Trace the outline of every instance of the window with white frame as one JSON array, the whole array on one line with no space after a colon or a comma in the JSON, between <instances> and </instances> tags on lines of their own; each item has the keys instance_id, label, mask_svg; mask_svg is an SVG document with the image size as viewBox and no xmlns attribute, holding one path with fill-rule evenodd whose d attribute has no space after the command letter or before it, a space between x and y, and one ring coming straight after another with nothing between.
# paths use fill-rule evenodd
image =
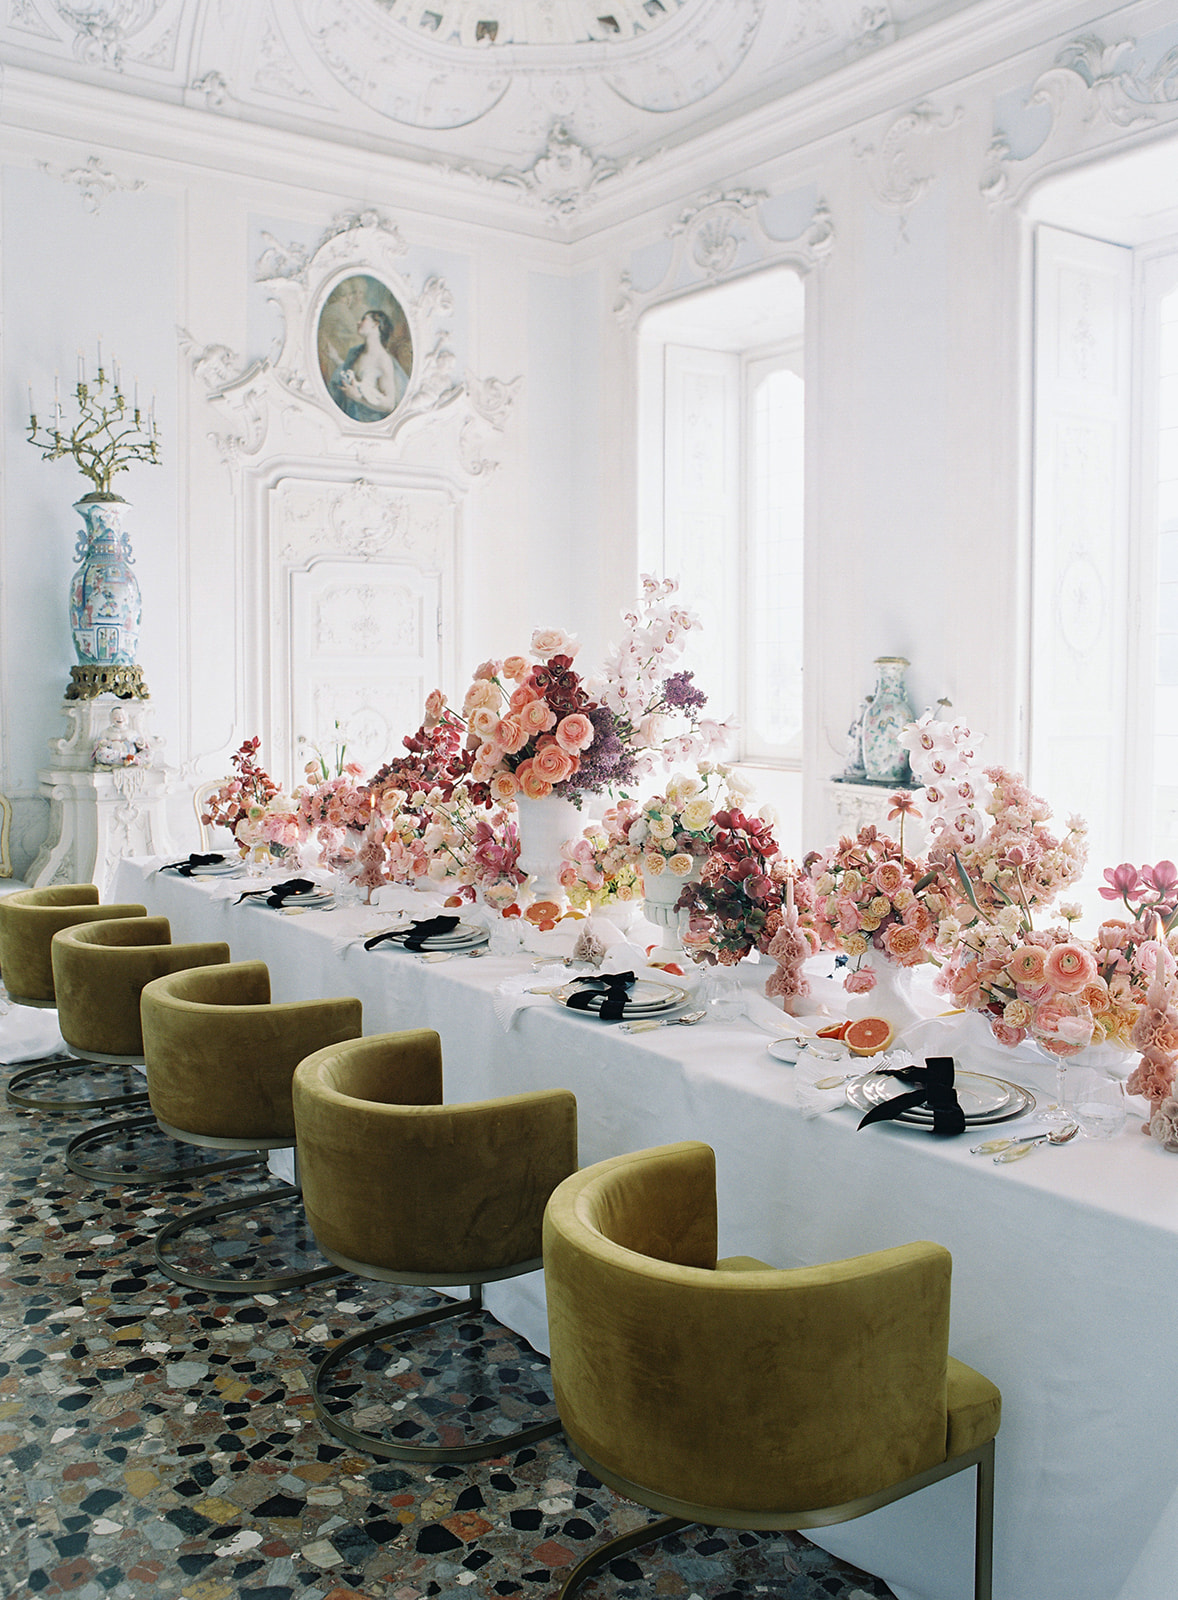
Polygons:
<instances>
[{"instance_id":1,"label":"window with white frame","mask_svg":"<svg viewBox=\"0 0 1178 1600\"><path fill-rule=\"evenodd\" d=\"M741 723L740 762L799 769L802 751L804 390L801 280L795 272L779 269L695 295L647 314L641 329L640 554L644 567L678 576L685 602L700 613L705 629L691 651L696 677L719 715L734 713Z\"/></svg>"},{"instance_id":2,"label":"window with white frame","mask_svg":"<svg viewBox=\"0 0 1178 1600\"><path fill-rule=\"evenodd\" d=\"M1098 882L1105 864L1178 857L1178 238L1171 217L1123 216L1118 227L1107 214L1108 183L1118 183L1127 202L1135 190L1121 163L1090 194L1106 238L1043 224L1036 230L1036 312L1031 773L1034 786L1060 810L1078 810L1090 825L1089 881ZM1067 196L1070 222L1083 189L1075 181Z\"/></svg>"}]
</instances>

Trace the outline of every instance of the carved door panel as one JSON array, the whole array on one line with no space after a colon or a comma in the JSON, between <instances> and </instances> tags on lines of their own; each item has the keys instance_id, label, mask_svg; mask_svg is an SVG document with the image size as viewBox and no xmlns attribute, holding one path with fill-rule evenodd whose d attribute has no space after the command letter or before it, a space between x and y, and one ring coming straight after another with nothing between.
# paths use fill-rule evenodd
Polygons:
<instances>
[{"instance_id":1,"label":"carved door panel","mask_svg":"<svg viewBox=\"0 0 1178 1600\"><path fill-rule=\"evenodd\" d=\"M420 726L426 694L440 681L440 578L402 564L376 561L320 561L290 573L291 752L297 775L307 754L305 741L320 748L330 761L337 742L347 741L347 759L358 761L366 775L393 755L403 753L402 736Z\"/></svg>"}]
</instances>

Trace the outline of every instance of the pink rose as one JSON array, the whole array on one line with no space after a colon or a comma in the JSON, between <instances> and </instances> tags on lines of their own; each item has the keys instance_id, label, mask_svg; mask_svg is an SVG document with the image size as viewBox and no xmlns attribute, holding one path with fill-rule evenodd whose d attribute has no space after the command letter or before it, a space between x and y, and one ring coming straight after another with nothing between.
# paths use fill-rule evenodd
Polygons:
<instances>
[{"instance_id":1,"label":"pink rose","mask_svg":"<svg viewBox=\"0 0 1178 1600\"><path fill-rule=\"evenodd\" d=\"M877 975L871 967L862 967L848 975L844 981L844 989L851 994L869 994L877 985Z\"/></svg>"},{"instance_id":2,"label":"pink rose","mask_svg":"<svg viewBox=\"0 0 1178 1600\"><path fill-rule=\"evenodd\" d=\"M531 640L531 649L536 656L546 661L557 655L575 656L579 645L574 637L559 629L552 628L534 630Z\"/></svg>"},{"instance_id":3,"label":"pink rose","mask_svg":"<svg viewBox=\"0 0 1178 1600\"><path fill-rule=\"evenodd\" d=\"M528 741L529 734L516 713L508 712L499 722L495 731L494 738L506 754L517 754Z\"/></svg>"},{"instance_id":4,"label":"pink rose","mask_svg":"<svg viewBox=\"0 0 1178 1600\"><path fill-rule=\"evenodd\" d=\"M519 790L519 785L514 774L509 771L500 771L495 774L490 783L491 795L501 805L513 802Z\"/></svg>"},{"instance_id":5,"label":"pink rose","mask_svg":"<svg viewBox=\"0 0 1178 1600\"><path fill-rule=\"evenodd\" d=\"M551 786L560 783L570 776L576 768L575 758L556 743L552 743L539 750L533 759L532 766L535 773Z\"/></svg>"},{"instance_id":6,"label":"pink rose","mask_svg":"<svg viewBox=\"0 0 1178 1600\"><path fill-rule=\"evenodd\" d=\"M923 938L918 930L905 924L894 924L885 929L883 936L884 946L889 956L903 966L911 966L919 963L923 958Z\"/></svg>"},{"instance_id":7,"label":"pink rose","mask_svg":"<svg viewBox=\"0 0 1178 1600\"><path fill-rule=\"evenodd\" d=\"M481 741L491 738L496 734L501 720L496 710L486 706L479 706L471 712L469 719L469 725L471 733L478 736Z\"/></svg>"},{"instance_id":8,"label":"pink rose","mask_svg":"<svg viewBox=\"0 0 1178 1600\"><path fill-rule=\"evenodd\" d=\"M501 668L501 663L491 658L476 667L473 675L476 680L490 680L497 676Z\"/></svg>"},{"instance_id":9,"label":"pink rose","mask_svg":"<svg viewBox=\"0 0 1178 1600\"><path fill-rule=\"evenodd\" d=\"M872 882L879 891L890 898L894 896L903 885L905 876L902 868L897 861L883 861L875 869L872 875Z\"/></svg>"},{"instance_id":10,"label":"pink rose","mask_svg":"<svg viewBox=\"0 0 1178 1600\"><path fill-rule=\"evenodd\" d=\"M510 680L518 682L524 678L530 670L530 665L526 658L520 655L512 655L505 659L502 665L502 675Z\"/></svg>"},{"instance_id":11,"label":"pink rose","mask_svg":"<svg viewBox=\"0 0 1178 1600\"><path fill-rule=\"evenodd\" d=\"M585 749L593 742L595 735L594 725L584 713L574 712L564 717L556 727L556 738L561 747L569 753L576 753Z\"/></svg>"}]
</instances>

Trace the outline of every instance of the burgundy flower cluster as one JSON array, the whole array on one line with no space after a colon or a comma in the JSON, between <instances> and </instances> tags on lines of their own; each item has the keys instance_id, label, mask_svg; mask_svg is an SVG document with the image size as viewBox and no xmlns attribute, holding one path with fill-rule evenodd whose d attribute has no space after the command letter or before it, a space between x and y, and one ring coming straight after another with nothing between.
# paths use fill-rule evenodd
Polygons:
<instances>
[{"instance_id":1,"label":"burgundy flower cluster","mask_svg":"<svg viewBox=\"0 0 1178 1600\"><path fill-rule=\"evenodd\" d=\"M783 920L782 905L787 867L768 823L734 809L715 812L714 821L717 831L699 882L686 885L679 904L690 911L689 929L683 934L683 944L699 960L726 965L737 965L754 947L766 953Z\"/></svg>"},{"instance_id":2,"label":"burgundy flower cluster","mask_svg":"<svg viewBox=\"0 0 1178 1600\"><path fill-rule=\"evenodd\" d=\"M445 801L451 800L455 785L469 775L473 757L463 746L465 727L446 710L434 727L424 722L414 734L404 736L402 742L408 752L406 756L396 757L379 768L370 779L368 787L379 794L391 788L402 790L409 794L422 790L429 792L437 788ZM489 803L489 796L474 793L481 786L468 784L472 799L479 803Z\"/></svg>"},{"instance_id":3,"label":"burgundy flower cluster","mask_svg":"<svg viewBox=\"0 0 1178 1600\"><path fill-rule=\"evenodd\" d=\"M256 736L245 741L230 759L236 775L226 781L208 797L202 819L203 825L216 825L235 830L238 823L247 818L251 806L265 806L279 791L279 787L257 763L256 758L260 749L260 739Z\"/></svg>"}]
</instances>

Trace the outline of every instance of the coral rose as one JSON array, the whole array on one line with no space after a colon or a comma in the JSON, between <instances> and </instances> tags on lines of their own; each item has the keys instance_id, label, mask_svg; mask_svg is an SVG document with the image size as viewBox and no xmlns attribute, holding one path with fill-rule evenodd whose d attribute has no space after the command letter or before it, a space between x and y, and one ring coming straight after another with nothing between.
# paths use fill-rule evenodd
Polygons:
<instances>
[{"instance_id":1,"label":"coral rose","mask_svg":"<svg viewBox=\"0 0 1178 1600\"><path fill-rule=\"evenodd\" d=\"M520 791L526 798L533 799L545 798L552 793L552 784L535 771L532 760L524 760L515 770L515 779Z\"/></svg>"},{"instance_id":2,"label":"coral rose","mask_svg":"<svg viewBox=\"0 0 1178 1600\"><path fill-rule=\"evenodd\" d=\"M903 966L917 965L923 958L923 937L918 930L905 924L894 924L886 929L883 935L883 942L889 956Z\"/></svg>"},{"instance_id":3,"label":"coral rose","mask_svg":"<svg viewBox=\"0 0 1178 1600\"><path fill-rule=\"evenodd\" d=\"M515 713L529 736L552 729L556 722L555 714L543 699L532 699L517 709Z\"/></svg>"},{"instance_id":4,"label":"coral rose","mask_svg":"<svg viewBox=\"0 0 1178 1600\"><path fill-rule=\"evenodd\" d=\"M508 712L498 723L493 737L507 754L517 754L528 741L529 733L516 713Z\"/></svg>"},{"instance_id":5,"label":"coral rose","mask_svg":"<svg viewBox=\"0 0 1178 1600\"><path fill-rule=\"evenodd\" d=\"M518 682L526 676L530 669L530 665L526 658L520 655L511 655L502 662L502 675L510 680Z\"/></svg>"}]
</instances>

